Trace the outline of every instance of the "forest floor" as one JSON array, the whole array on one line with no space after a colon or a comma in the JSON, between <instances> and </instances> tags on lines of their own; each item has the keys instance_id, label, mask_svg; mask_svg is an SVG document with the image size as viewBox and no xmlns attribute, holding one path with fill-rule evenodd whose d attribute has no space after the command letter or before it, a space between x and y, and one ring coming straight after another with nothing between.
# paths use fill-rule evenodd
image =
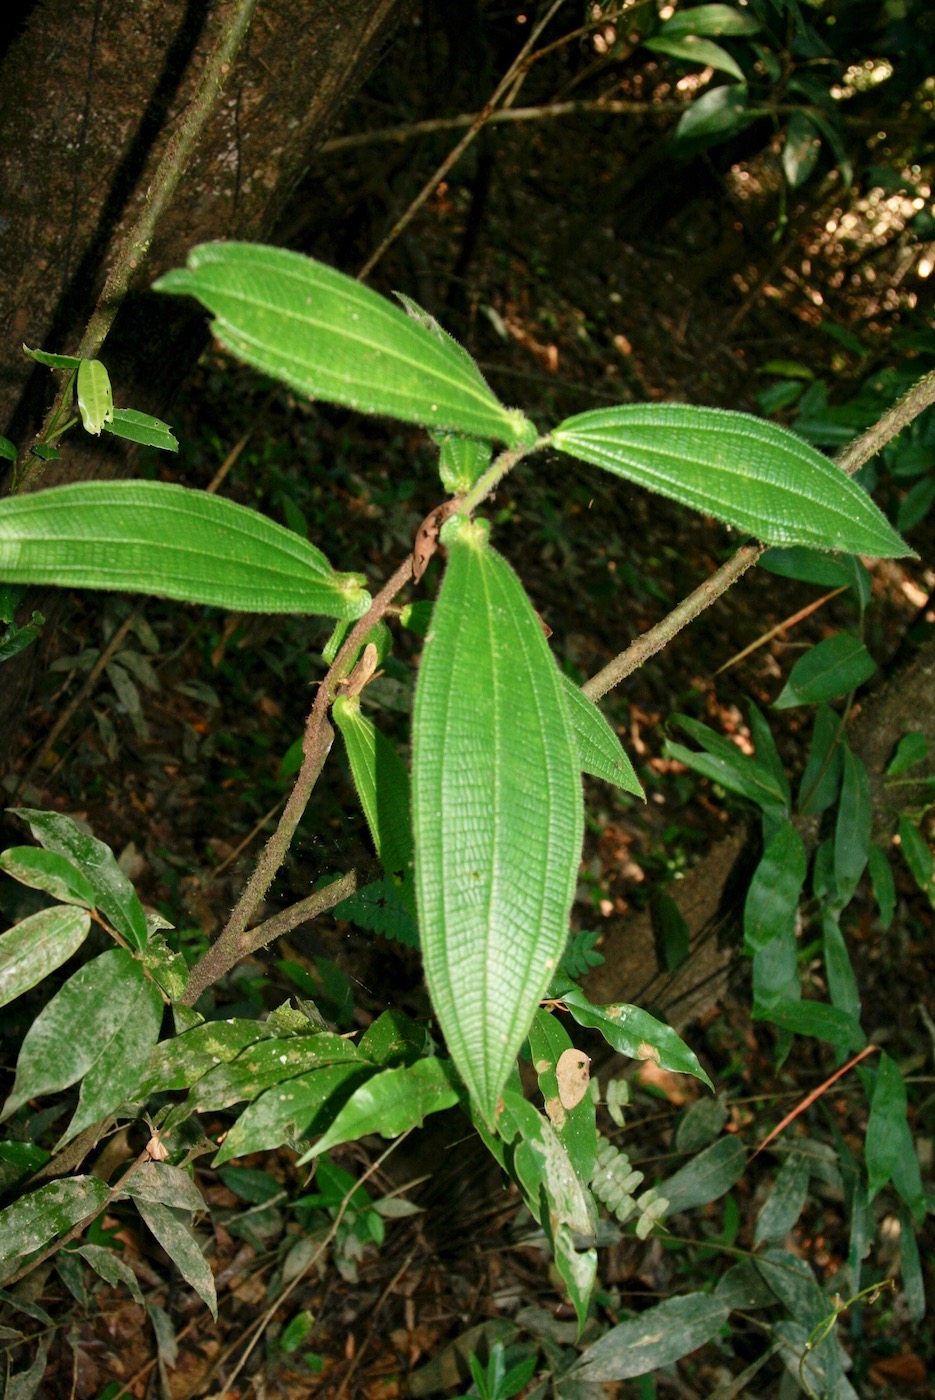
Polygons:
<instances>
[{"instance_id":1,"label":"forest floor","mask_svg":"<svg viewBox=\"0 0 935 1400\"><path fill-rule=\"evenodd\" d=\"M308 1258L284 1302L283 1253L308 1226L305 1178L288 1150L197 1173L212 1212L210 1257L220 1300L219 1322L175 1279L159 1247L119 1215L109 1223L151 1307L150 1315L117 1288L72 1298L54 1270L37 1270L35 1297L62 1325L40 1395L117 1400L117 1395L387 1397L463 1393L466 1353L522 1334L538 1346L542 1371L574 1346L574 1327L541 1242L468 1127L452 1111L375 1166L387 1144L373 1139L332 1154L339 1167L368 1176L366 1192L317 1263ZM612 143L595 147L588 183L558 182L577 160L573 132L554 127L513 144L510 195L488 212L457 326L499 394L545 425L571 412L632 399L755 409L771 362L807 363L835 380L868 378L871 363L844 355L819 322L867 329L883 366L890 326L868 287L841 286L840 259L812 222L772 244L765 213L741 223L730 189L703 193L641 230L588 203L613 175ZM190 957L216 934L288 790L281 763L301 731L325 635L305 621L232 618L148 601L83 597L58 636L48 680L24 729L15 802L78 814L115 850L145 899L172 920ZM853 621L847 598L836 598L723 671L732 658L815 600L815 589L755 571L603 702L648 787L647 806L593 784L575 923L602 932L617 928L693 864L742 818L742 805L691 776L664 754L667 716L682 711L749 745L748 701L768 710L798 649ZM331 561L383 581L410 548L418 524L441 498L427 441L418 431L297 402L210 354L176 419L181 458L147 468L201 487L233 453L224 491L281 519L299 512ZM561 662L582 680L656 622L727 557L735 543L724 528L554 456L506 481L493 503L496 541L527 584ZM427 1010L413 956L326 918L240 968L217 993L226 1015L272 1007L309 987L362 1028L384 1009ZM686 1034L723 1095L728 1127L751 1147L831 1070L818 1043L800 1040L778 1070L770 1031L752 1023L743 989L727 992ZM709 1258L748 1248L773 1164L764 1153L729 1196L698 1213L693 1242L623 1234L601 1254L597 1333L627 1308L703 1280ZM899 932L882 939L868 897L851 929L869 1031L930 1070L933 1046L904 1044L898 1011L935 983L933 913L907 883L900 887ZM271 912L368 853L348 773L334 755L270 902ZM858 1393L879 1398L928 1394L934 1353L887 1298L849 1327ZM601 1065L601 1078L626 1075L633 1096L622 1141L647 1177L672 1169L676 1129L698 1085L617 1062ZM933 589L925 563L900 561L876 570L870 644L885 665ZM731 1355L711 1344L679 1372L658 1376L658 1394L706 1397L763 1350L755 1321L733 1332ZM847 1217L839 1192L816 1190L796 1228L796 1249L829 1279L848 1257ZM468 213L468 187L439 190L413 236L427 268L451 266ZM414 649L405 642L375 695L381 726L402 741ZM403 247L377 285L404 287L445 317L441 279L414 279ZM859 1093L845 1081L821 1110L846 1141L860 1141ZM773 730L789 771L801 771L806 739L800 714L785 710ZM344 180L326 167L336 223L365 241ZM79 690L102 649L122 626L127 630L93 689ZM760 1396L780 1395L780 1367L774 1361L755 1385ZM55 716L77 703L51 751L44 744ZM919 1113L921 1146L931 1155L931 1105ZM580 1387L560 1394L637 1394L620 1386ZM935 558L932 527L913 542L925 561ZM882 1275L893 1265L885 1245L873 1262Z\"/></svg>"}]
</instances>

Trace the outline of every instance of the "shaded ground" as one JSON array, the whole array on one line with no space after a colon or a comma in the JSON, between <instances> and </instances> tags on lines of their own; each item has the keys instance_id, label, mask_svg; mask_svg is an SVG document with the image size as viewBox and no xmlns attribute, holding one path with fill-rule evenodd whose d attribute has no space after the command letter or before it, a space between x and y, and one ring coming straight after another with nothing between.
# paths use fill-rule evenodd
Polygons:
<instances>
[{"instance_id":1,"label":"shaded ground","mask_svg":"<svg viewBox=\"0 0 935 1400\"><path fill-rule=\"evenodd\" d=\"M332 1154L348 1172L370 1170L369 1199L416 1205L357 1206L334 1234L332 1205L301 1205L308 1188L289 1151L198 1174L211 1207L220 1323L176 1281L156 1245L118 1217L112 1222L163 1336L159 1356L142 1307L106 1286L74 1305L60 1276L44 1267L29 1279L30 1296L61 1322L41 1394L76 1397L220 1394L254 1334L258 1343L229 1393L335 1397L449 1393L458 1382L446 1344L474 1328L479 1351L510 1321L541 1344L540 1366L567 1364L575 1333L538 1241L467 1126L448 1113L375 1167L382 1141ZM833 195L776 244L769 168L754 172L755 199L712 171L705 188L675 200L652 177L630 195L613 193L628 153L626 132L569 122L493 134L493 175L477 244L450 314L499 393L544 424L594 405L648 397L753 409L769 360L803 360L826 367L841 395L870 369L818 329L820 318L860 331L878 364L902 314L898 218L888 251L874 251L872 283L857 239L836 239ZM82 597L58 639L48 682L24 730L15 802L79 814L118 851L143 896L172 920L192 953L219 929L286 790L280 763L302 727L325 636L315 623L232 619L194 609ZM758 571L605 702L649 788L647 808L594 786L576 922L608 929L699 856L734 820L734 807L662 756L663 720L684 710L745 741L747 700L769 706L798 648L853 620L840 598L720 676L719 666L815 598L815 591ZM179 480L203 486L248 430L224 490L280 519L297 509L333 562L383 580L407 551L420 520L442 498L421 433L302 404L210 356L179 415ZM728 531L556 458L509 478L496 499L497 542L525 580L563 662L582 679L659 619L733 549ZM852 928L870 1037L917 1065L920 1152L931 1170L930 1042L912 1040L919 1004L934 1018L932 913L906 883L894 932L882 937L869 898ZM410 955L324 919L242 968L220 992L233 1010L275 1006L324 973L316 958L331 959L351 990L356 1027L393 1005L420 1014L425 999ZM596 1332L629 1306L698 1284L717 1251L746 1249L775 1162L764 1153L725 1201L677 1220L692 1240L621 1237L602 1257ZM781 1072L774 1068L772 1034L751 1024L742 990L689 1036L726 1099L729 1128L752 1147L831 1067L817 1043L798 1041ZM313 251L349 269L372 248L376 228L432 165L364 150L355 164L325 157L315 176L331 198L335 222ZM271 902L286 904L368 853L347 774L335 753ZM375 286L411 290L445 318L444 269L455 264L471 214L470 161L379 268ZM903 1301L886 1298L848 1326L857 1393L881 1398L926 1393L931 1344L910 1332ZM628 1077L634 1097L623 1136L604 1121L650 1178L679 1164L672 1135L695 1087L615 1062L600 1075ZM878 569L870 640L885 663L935 587L931 525L912 538L923 561ZM847 1211L829 1172L795 1228L794 1247L828 1279L847 1259ZM754 1314L731 1333L732 1356L707 1347L675 1376L659 1376L657 1393L704 1397L763 1351L762 1327ZM833 1157L828 1129L856 1148L865 1125L860 1091L846 1079L810 1113L801 1143L819 1162ZM115 629L132 619L106 673L82 698L50 751L43 743ZM410 671L399 665L381 683L379 723L401 738ZM801 767L804 737L792 711L776 734L788 765ZM884 1277L895 1265L893 1217L870 1267ZM755 1382L760 1395L781 1394L777 1363ZM381 125L380 88L353 120ZM344 995L336 978L317 989L326 1006Z\"/></svg>"}]
</instances>

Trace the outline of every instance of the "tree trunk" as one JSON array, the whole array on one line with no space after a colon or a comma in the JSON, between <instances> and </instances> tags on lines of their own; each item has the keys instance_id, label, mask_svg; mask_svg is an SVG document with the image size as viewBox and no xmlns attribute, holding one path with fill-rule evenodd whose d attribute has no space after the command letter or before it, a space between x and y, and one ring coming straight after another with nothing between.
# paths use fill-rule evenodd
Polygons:
<instances>
[{"instance_id":1,"label":"tree trunk","mask_svg":"<svg viewBox=\"0 0 935 1400\"><path fill-rule=\"evenodd\" d=\"M716 1010L739 959L744 903L750 876L758 860L758 822L740 823L670 890L690 929L690 956L675 972L667 972L660 961L652 915L644 912L615 926L601 946L606 962L591 973L586 984L588 995L597 1003L625 1002L642 1005L666 1016L677 1029ZM915 653L864 700L848 735L848 744L866 765L870 778L874 817L874 840L887 848L896 828L901 807L918 805L924 797L924 786L909 785L887 790L886 768L902 735L919 730L935 754L935 630ZM819 840L819 823L810 818L795 820L810 855Z\"/></svg>"},{"instance_id":2,"label":"tree trunk","mask_svg":"<svg viewBox=\"0 0 935 1400\"><path fill-rule=\"evenodd\" d=\"M0 323L0 430L21 446L30 443L52 398L52 375L22 355L21 344L73 354L122 242L138 215L167 146L192 106L207 61L237 6L230 0L139 0L131 6L114 0L67 4L62 0L38 0L0 66L0 154L6 184L5 217L0 223L0 256L6 292ZM260 0L245 38L215 100L209 119L100 354L111 374L116 404L161 416L207 341L203 312L147 290L162 270L183 264L192 245L215 238L276 241L277 228L316 148L374 61L400 0ZM94 439L76 431L65 439L63 457L43 470L41 485L130 473L133 450L113 437ZM4 668L0 697L0 759L25 705L38 650L33 646ZM26 598L19 615L55 607L52 594ZM304 228L314 227L315 209L308 209Z\"/></svg>"}]
</instances>

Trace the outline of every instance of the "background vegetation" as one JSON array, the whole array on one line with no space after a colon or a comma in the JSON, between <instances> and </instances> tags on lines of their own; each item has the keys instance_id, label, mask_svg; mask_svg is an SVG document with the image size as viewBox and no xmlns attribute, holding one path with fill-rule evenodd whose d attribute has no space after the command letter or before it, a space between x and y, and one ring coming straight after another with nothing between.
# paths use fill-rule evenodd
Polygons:
<instances>
[{"instance_id":1,"label":"background vegetation","mask_svg":"<svg viewBox=\"0 0 935 1400\"><path fill-rule=\"evenodd\" d=\"M935 33L924 3L801 4L764 0L741 7L430 5L399 13L370 79L277 213L276 238L387 290L407 291L470 347L498 395L544 424L605 403L676 401L761 411L835 453L933 365L930 276L935 259L931 174ZM813 850L829 824L805 799L814 710L776 704L804 647L858 632L878 669L847 707L851 748L882 776L907 732L931 744L935 717L922 676L931 654L933 425L923 417L871 464L877 497L920 557L877 565L870 580L755 570L605 699L648 793L647 806L596 783L574 920L593 999L640 1002L685 1027L719 1093L630 1061L595 1059L605 1132L652 1185L711 1144L739 1140L750 1150L840 1064L839 1046L751 1020L750 965L736 954L747 888L760 856L758 814L724 769L706 774L667 717L678 712L762 756L750 699L767 714ZM541 1241L462 1120L447 1115L381 1163L377 1139L336 1151L310 1186L289 1150L195 1173L211 1207L220 1320L214 1326L148 1236L117 1210L90 1243L118 1244L141 1295L105 1285L66 1252L18 1284L9 1329L49 1343L39 1355L10 1338L13 1393L67 1394L210 1393L231 1374L246 1327L261 1338L237 1384L269 1374L300 1394L464 1393L473 1351L487 1368L474 1393L607 1393L596 1380L562 1377L580 1355ZM110 843L145 900L174 924L173 944L192 963L220 926L285 795L327 630L315 621L254 619L86 594L69 596L67 618L43 638L43 674L10 734L9 804L73 813ZM700 1289L766 1241L782 1240L832 1298L872 1240L860 1282L899 1286L851 1309L837 1326L858 1395L924 1394L932 1359L921 1321L930 1225L907 1272L908 1207L889 1186L865 1208L848 1165L862 1154L873 1083L850 1075L808 1107L785 1138L718 1194L645 1241L608 1218L588 1342L663 1298ZM180 457L140 456L135 474L222 489L322 544L331 559L382 583L439 497L429 445L421 432L301 400L209 350L169 411ZM582 682L651 628L734 551L726 529L560 459L551 483L516 472L495 497L496 542L525 579L567 674ZM929 788L921 782L882 803L874 837L887 849L902 814L921 835L915 865L896 858L890 921L865 879L840 921L859 985L864 1032L899 1067L924 1186L931 1193L932 939ZM214 993L225 1016L258 1015L299 993L342 1029L363 1028L388 1007L426 1013L414 955L343 920L321 919L240 966ZM781 1326L750 1297L726 1334L675 1368L616 1383L620 1394L741 1395L751 1366L761 1393L795 1393L799 1378L768 1350ZM335 767L301 828L267 912L301 899L321 873L371 858L349 775ZM830 1000L819 882L810 880L797 954L807 1000ZM403 653L370 688L383 730L401 740L411 672ZM329 1236L327 1260L278 1306L301 1240ZM25 450L46 406L35 380L11 415L10 437ZM764 1234L763 1202L801 1189L809 1188L784 1234ZM8 1068L39 1003L23 999L4 1012ZM121 1132L94 1159L103 1180L140 1146ZM74 353L65 323L27 342ZM22 887L4 884L8 921L23 916ZM56 1135L40 1104L27 1136ZM107 449L92 445L100 475L118 468ZM101 349L119 385L120 347ZM166 265L153 261L133 296ZM374 1173L342 1207L355 1177Z\"/></svg>"}]
</instances>

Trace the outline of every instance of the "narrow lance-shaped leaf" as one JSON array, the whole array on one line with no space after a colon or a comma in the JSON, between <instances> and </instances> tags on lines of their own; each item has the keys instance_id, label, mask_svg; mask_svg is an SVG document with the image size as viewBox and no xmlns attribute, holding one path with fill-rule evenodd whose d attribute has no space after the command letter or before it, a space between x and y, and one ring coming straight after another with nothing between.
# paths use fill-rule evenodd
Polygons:
<instances>
[{"instance_id":1,"label":"narrow lance-shaped leaf","mask_svg":"<svg viewBox=\"0 0 935 1400\"><path fill-rule=\"evenodd\" d=\"M413 728L413 810L420 933L427 983L449 1050L485 1120L494 1123L500 1093L565 945L581 850L582 802L579 760L560 677L532 605L510 567L487 544L487 523L455 516L442 529L448 564L426 640L416 692Z\"/></svg>"},{"instance_id":2,"label":"narrow lance-shaped leaf","mask_svg":"<svg viewBox=\"0 0 935 1400\"><path fill-rule=\"evenodd\" d=\"M173 452L178 452L178 441L167 424L154 417L132 409L115 409L111 420L104 423L104 429L114 435L139 444Z\"/></svg>"},{"instance_id":3,"label":"narrow lance-shaped leaf","mask_svg":"<svg viewBox=\"0 0 935 1400\"><path fill-rule=\"evenodd\" d=\"M338 696L333 707L334 720L344 739L355 784L374 844L389 882L411 913L415 913L413 882L413 848L409 776L405 765L393 747L361 709L359 696Z\"/></svg>"},{"instance_id":4,"label":"narrow lance-shaped leaf","mask_svg":"<svg viewBox=\"0 0 935 1400\"><path fill-rule=\"evenodd\" d=\"M813 447L778 425L735 412L675 404L625 406L589 412L565 420L550 436L559 449L716 518L771 544L800 544L889 558L911 553L861 487Z\"/></svg>"},{"instance_id":5,"label":"narrow lance-shaped leaf","mask_svg":"<svg viewBox=\"0 0 935 1400\"><path fill-rule=\"evenodd\" d=\"M757 953L776 937L794 931L797 911L807 869L807 859L802 839L790 821L781 824L764 851L748 889L744 911L744 936L745 952Z\"/></svg>"},{"instance_id":6,"label":"narrow lance-shaped leaf","mask_svg":"<svg viewBox=\"0 0 935 1400\"><path fill-rule=\"evenodd\" d=\"M578 748L579 760L582 771L607 781L645 800L645 794L631 763L617 735L598 707L563 673L562 681Z\"/></svg>"},{"instance_id":7,"label":"narrow lance-shaped leaf","mask_svg":"<svg viewBox=\"0 0 935 1400\"><path fill-rule=\"evenodd\" d=\"M518 412L511 412L498 402L464 352L356 280L299 254L282 249L236 242L220 242L198 246L189 255L187 268L171 271L155 284L156 290L194 296L213 314L212 333L237 357L305 394L362 410L514 445L535 441L535 428Z\"/></svg>"},{"instance_id":8,"label":"narrow lance-shaped leaf","mask_svg":"<svg viewBox=\"0 0 935 1400\"><path fill-rule=\"evenodd\" d=\"M131 591L250 612L309 613L338 618L358 618L370 604L362 575L334 571L323 554L307 541L255 511L220 497L160 481L85 482L0 500L0 578L17 582Z\"/></svg>"}]
</instances>

